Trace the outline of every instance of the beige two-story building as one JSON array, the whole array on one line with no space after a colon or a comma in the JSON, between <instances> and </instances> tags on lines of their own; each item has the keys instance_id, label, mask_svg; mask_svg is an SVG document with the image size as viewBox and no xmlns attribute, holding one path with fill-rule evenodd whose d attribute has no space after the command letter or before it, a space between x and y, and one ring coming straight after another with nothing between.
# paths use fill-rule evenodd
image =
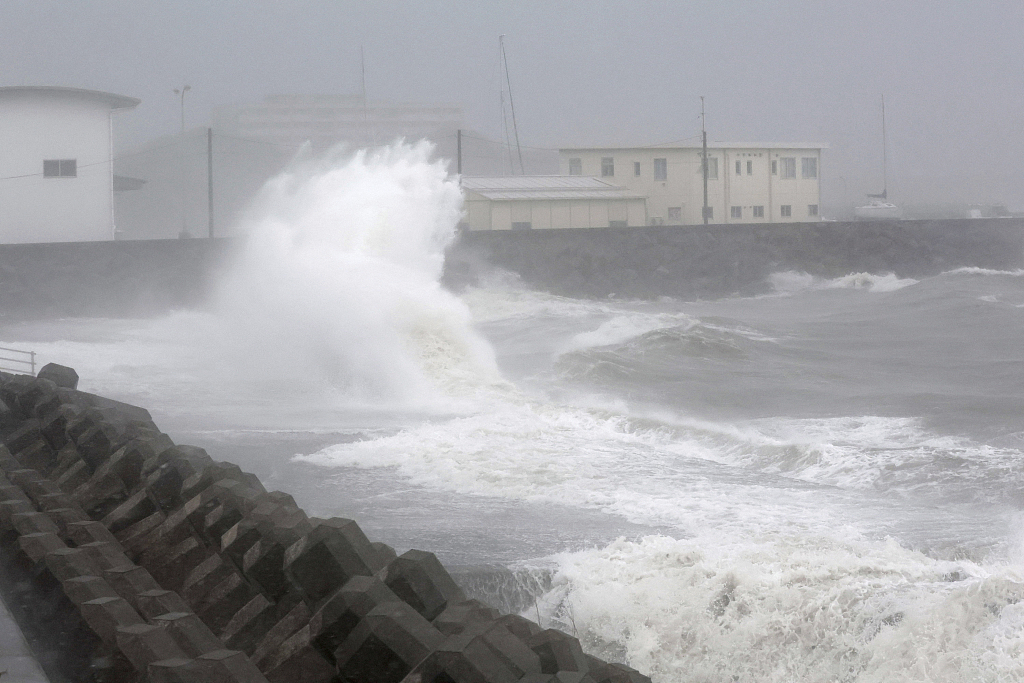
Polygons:
<instances>
[{"instance_id":1,"label":"beige two-story building","mask_svg":"<svg viewBox=\"0 0 1024 683\"><path fill-rule=\"evenodd\" d=\"M820 184L822 144L764 143L718 143L708 149L708 195L709 223L811 222L820 220ZM704 197L701 146L658 146L640 148L618 147L564 148L560 150L560 172L567 175L595 177L625 188L647 199L648 224L681 225L702 223Z\"/></svg>"}]
</instances>

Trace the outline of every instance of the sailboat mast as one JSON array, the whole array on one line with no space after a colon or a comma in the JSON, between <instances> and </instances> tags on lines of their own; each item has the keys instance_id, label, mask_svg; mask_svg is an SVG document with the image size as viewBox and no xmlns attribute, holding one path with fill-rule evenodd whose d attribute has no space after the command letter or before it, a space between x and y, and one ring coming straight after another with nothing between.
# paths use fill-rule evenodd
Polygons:
<instances>
[{"instance_id":1,"label":"sailboat mast","mask_svg":"<svg viewBox=\"0 0 1024 683\"><path fill-rule=\"evenodd\" d=\"M511 114L513 125L513 129L516 142L521 174L525 173L519 139L515 113L514 104L511 88L506 54L503 41L504 35L499 36L499 44L506 77L506 82L508 90Z\"/></svg>"},{"instance_id":2,"label":"sailboat mast","mask_svg":"<svg viewBox=\"0 0 1024 683\"><path fill-rule=\"evenodd\" d=\"M884 93L881 97L882 128L883 138L883 198L887 199L887 150L886 127L885 112Z\"/></svg>"}]
</instances>

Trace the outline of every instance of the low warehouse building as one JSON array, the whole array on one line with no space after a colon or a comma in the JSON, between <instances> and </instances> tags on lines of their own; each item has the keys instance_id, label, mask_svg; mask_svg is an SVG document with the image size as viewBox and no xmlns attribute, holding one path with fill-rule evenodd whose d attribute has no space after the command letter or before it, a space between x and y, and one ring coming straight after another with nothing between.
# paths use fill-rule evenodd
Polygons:
<instances>
[{"instance_id":1,"label":"low warehouse building","mask_svg":"<svg viewBox=\"0 0 1024 683\"><path fill-rule=\"evenodd\" d=\"M465 195L466 219L463 226L471 231L643 226L647 224L646 199L640 194L611 184L597 178L577 176L510 176L506 177L462 177L462 185Z\"/></svg>"}]
</instances>

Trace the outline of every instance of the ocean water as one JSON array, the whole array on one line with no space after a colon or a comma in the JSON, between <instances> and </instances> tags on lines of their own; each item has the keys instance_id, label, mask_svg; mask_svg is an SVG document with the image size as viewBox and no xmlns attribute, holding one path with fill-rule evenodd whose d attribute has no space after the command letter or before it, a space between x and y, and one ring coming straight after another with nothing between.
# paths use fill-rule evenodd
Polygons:
<instances>
[{"instance_id":1,"label":"ocean water","mask_svg":"<svg viewBox=\"0 0 1024 683\"><path fill-rule=\"evenodd\" d=\"M270 185L245 221L251 239L209 307L145 320L73 319L3 323L0 345L24 348L78 369L83 389L145 406L172 437L257 472L269 487L289 491L313 515L354 517L374 540L435 551L472 594L573 634L594 654L627 662L660 682L1021 681L1024 669L1024 271L957 270L916 281L884 273L854 273L829 281L798 272L775 273L770 295L707 301L583 300L535 291L497 271L478 286L454 295L436 283L461 209L458 188L422 146L399 146L355 157L304 162Z\"/></svg>"}]
</instances>

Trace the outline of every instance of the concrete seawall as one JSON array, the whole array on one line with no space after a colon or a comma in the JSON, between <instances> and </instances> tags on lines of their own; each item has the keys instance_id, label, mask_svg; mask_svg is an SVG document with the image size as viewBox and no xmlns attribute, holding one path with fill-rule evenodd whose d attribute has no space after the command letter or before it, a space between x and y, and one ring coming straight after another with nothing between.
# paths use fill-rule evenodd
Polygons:
<instances>
[{"instance_id":1,"label":"concrete seawall","mask_svg":"<svg viewBox=\"0 0 1024 683\"><path fill-rule=\"evenodd\" d=\"M1024 266L1024 219L962 220L806 223L625 228L466 233L450 252L446 280L454 287L477 281L492 265L518 274L527 285L561 294L594 297L616 295L636 297L677 296L685 299L764 291L769 274L791 270L828 278L859 272L888 273L917 278L964 266L1011 270Z\"/></svg>"},{"instance_id":2,"label":"concrete seawall","mask_svg":"<svg viewBox=\"0 0 1024 683\"><path fill-rule=\"evenodd\" d=\"M585 655L577 638L469 599L433 554L415 549L398 556L390 546L369 541L354 520L309 518L286 492L267 491L256 477L227 462L216 462L201 448L174 444L152 421L146 410L77 391L77 374L69 368L49 364L37 377L0 374L0 590L52 681L138 682L423 683L649 683L649 679L632 669Z\"/></svg>"},{"instance_id":3,"label":"concrete seawall","mask_svg":"<svg viewBox=\"0 0 1024 683\"><path fill-rule=\"evenodd\" d=\"M492 266L516 273L530 286L566 295L704 298L763 290L771 272L794 270L829 278L857 272L888 273L917 278L964 265L1007 270L1024 266L1024 220L1014 219L956 220L616 228L465 233L449 250L444 283L455 289L478 281ZM234 244L229 238L180 240L0 245L0 316L15 317L99 316L141 316L202 304L209 296Z\"/></svg>"}]
</instances>

